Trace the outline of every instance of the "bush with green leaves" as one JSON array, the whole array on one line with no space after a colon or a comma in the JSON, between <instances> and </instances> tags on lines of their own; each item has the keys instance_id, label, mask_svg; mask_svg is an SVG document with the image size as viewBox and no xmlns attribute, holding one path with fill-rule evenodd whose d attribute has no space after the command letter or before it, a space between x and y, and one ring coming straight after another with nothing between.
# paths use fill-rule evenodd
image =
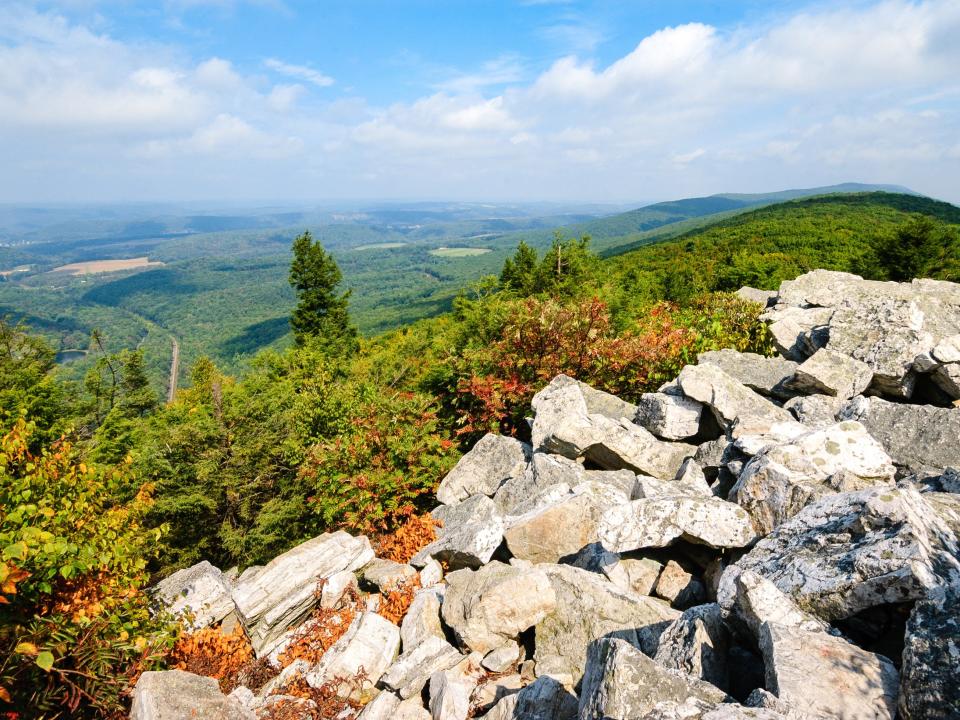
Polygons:
<instances>
[{"instance_id":1,"label":"bush with green leaves","mask_svg":"<svg viewBox=\"0 0 960 720\"><path fill-rule=\"evenodd\" d=\"M0 620L0 709L35 717L109 717L120 711L131 674L155 665L173 637L173 627L150 616L148 600L142 589L147 578L146 565L164 528L145 529L141 521L150 502L149 487L142 487L130 503L116 504L110 502L134 482L123 468L107 470L82 463L70 443L60 441L36 453L29 448L33 426L21 420L0 441Z\"/></svg>"}]
</instances>

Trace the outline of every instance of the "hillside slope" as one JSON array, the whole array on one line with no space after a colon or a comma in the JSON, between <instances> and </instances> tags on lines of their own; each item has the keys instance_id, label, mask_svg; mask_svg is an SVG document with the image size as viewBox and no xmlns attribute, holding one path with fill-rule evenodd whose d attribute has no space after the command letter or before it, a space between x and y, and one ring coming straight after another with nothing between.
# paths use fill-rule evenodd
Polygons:
<instances>
[{"instance_id":1,"label":"hillside slope","mask_svg":"<svg viewBox=\"0 0 960 720\"><path fill-rule=\"evenodd\" d=\"M715 222L659 243L655 238L642 241L636 246L608 255L605 264L610 277L608 285L621 287L623 292L648 299L683 299L700 292L736 289L744 285L773 290L782 281L817 267L836 270L869 272L872 248L879 240L890 237L915 215L922 215L956 229L960 226L960 207L920 196L879 192L829 195L790 201L754 210ZM959 251L955 244L953 248L944 248L944 275L954 277L960 268L957 261Z\"/></svg>"}]
</instances>

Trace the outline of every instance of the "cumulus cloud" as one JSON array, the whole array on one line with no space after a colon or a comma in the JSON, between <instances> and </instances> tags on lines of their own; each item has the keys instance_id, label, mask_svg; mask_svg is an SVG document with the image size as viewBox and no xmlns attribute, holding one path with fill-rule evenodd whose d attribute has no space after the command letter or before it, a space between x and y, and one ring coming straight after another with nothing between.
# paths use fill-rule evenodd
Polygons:
<instances>
[{"instance_id":1,"label":"cumulus cloud","mask_svg":"<svg viewBox=\"0 0 960 720\"><path fill-rule=\"evenodd\" d=\"M598 63L589 49L552 59L535 74L532 62L518 54L503 55L449 76L420 98L378 105L364 99L362 86L349 93L320 70L270 57L259 74L246 74L225 57L186 58L177 48L125 42L58 16L21 7L0 11L0 148L8 160L0 172L0 190L5 196L83 186L105 195L126 189L125 177L150 177L154 193L228 196L239 191L277 197L308 188L316 196L432 196L622 200L829 183L850 179L902 183L955 201L960 109L956 69L960 64L960 5L951 0L884 0L832 8L817 4L801 12L727 29L696 22L665 28L636 39L635 47L610 63ZM84 177L80 159L109 158L113 173L98 186Z\"/></svg>"}]
</instances>

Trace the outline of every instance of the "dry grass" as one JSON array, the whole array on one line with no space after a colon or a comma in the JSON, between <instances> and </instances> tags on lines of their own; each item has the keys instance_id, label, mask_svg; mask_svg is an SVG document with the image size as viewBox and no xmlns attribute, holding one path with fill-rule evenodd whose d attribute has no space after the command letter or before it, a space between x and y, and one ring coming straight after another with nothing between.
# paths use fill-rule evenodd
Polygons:
<instances>
[{"instance_id":1,"label":"dry grass","mask_svg":"<svg viewBox=\"0 0 960 720\"><path fill-rule=\"evenodd\" d=\"M374 543L377 557L386 559L403 564L409 563L413 556L423 548L437 539L436 531L438 524L428 513L423 515L411 515L401 526L391 533L384 534L375 539Z\"/></svg>"},{"instance_id":2,"label":"dry grass","mask_svg":"<svg viewBox=\"0 0 960 720\"><path fill-rule=\"evenodd\" d=\"M217 627L210 627L180 636L171 652L169 659L171 667L196 674L216 678L220 683L221 689L226 693L231 692L239 683L239 675L254 659L253 649L242 628L238 626L232 634L227 634Z\"/></svg>"}]
</instances>

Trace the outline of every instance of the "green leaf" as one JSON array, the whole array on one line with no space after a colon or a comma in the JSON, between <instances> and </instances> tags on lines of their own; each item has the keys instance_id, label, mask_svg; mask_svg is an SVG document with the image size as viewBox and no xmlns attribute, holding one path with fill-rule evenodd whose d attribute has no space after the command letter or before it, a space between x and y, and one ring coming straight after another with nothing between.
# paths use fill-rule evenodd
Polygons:
<instances>
[{"instance_id":1,"label":"green leaf","mask_svg":"<svg viewBox=\"0 0 960 720\"><path fill-rule=\"evenodd\" d=\"M54 664L54 657L52 653L48 651L41 651L38 655L35 661L36 665L46 671L50 671Z\"/></svg>"}]
</instances>

